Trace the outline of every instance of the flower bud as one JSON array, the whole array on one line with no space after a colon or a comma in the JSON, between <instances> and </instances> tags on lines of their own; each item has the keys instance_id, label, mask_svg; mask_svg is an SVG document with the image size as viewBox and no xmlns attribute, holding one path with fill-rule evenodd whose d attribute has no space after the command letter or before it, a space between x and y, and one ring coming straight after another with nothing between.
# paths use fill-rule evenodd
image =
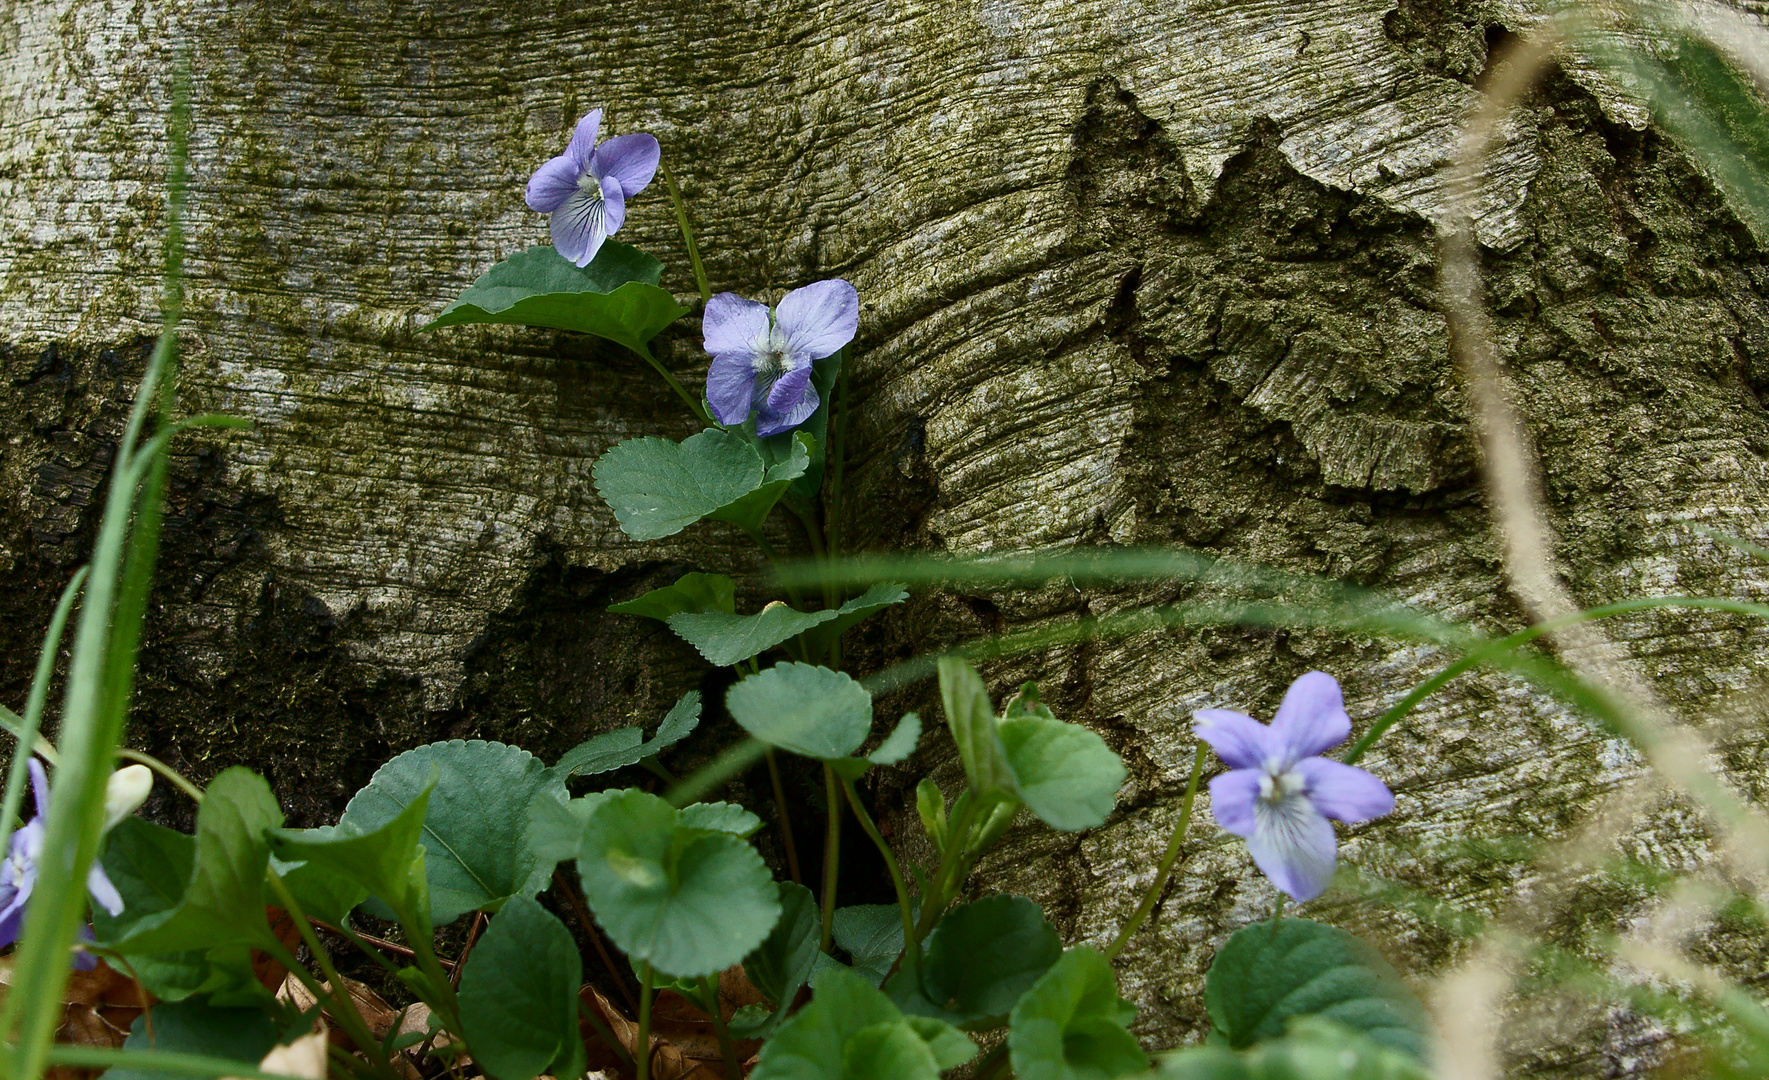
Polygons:
<instances>
[{"instance_id":1,"label":"flower bud","mask_svg":"<svg viewBox=\"0 0 1769 1080\"><path fill-rule=\"evenodd\" d=\"M151 772L143 765L133 764L114 772L107 782L105 798L105 830L109 831L136 811L143 804L151 789L153 781Z\"/></svg>"}]
</instances>

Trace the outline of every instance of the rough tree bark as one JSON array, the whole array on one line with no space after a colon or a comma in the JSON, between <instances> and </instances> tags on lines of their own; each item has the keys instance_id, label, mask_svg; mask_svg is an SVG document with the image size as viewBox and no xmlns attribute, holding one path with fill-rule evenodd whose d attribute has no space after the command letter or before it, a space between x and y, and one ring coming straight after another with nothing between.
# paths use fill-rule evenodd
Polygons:
<instances>
[{"instance_id":1,"label":"rough tree bark","mask_svg":"<svg viewBox=\"0 0 1769 1080\"><path fill-rule=\"evenodd\" d=\"M601 609L685 568L751 571L743 540L718 525L645 546L627 541L589 485L593 459L622 436L690 431L677 405L635 358L570 335L489 329L413 332L491 262L546 235L520 187L589 106L607 105L610 128L658 133L693 206L715 286L754 294L841 274L861 287L851 534L872 548L972 552L1114 542L1171 543L1379 587L1490 629L1515 629L1433 289L1437 176L1493 48L1534 16L1498 0L1045 0L584 3L11 0L0 7L0 410L2 691L16 704L55 594L89 545L100 483L155 320L167 86L181 54L194 66L195 150L184 407L253 416L256 431L182 446L133 739L201 776L241 760L266 770L300 821L326 819L387 754L440 736L493 736L551 755L598 729L656 718L683 687L720 679L664 633ZM1760 541L1769 422L1763 252L1678 149L1584 74L1558 71L1518 117L1478 219L1505 352L1534 425L1574 592L1588 604L1661 591L1757 595L1769 576L1690 530L1695 521ZM1268 716L1289 679L1314 666L1338 674L1362 723L1443 661L1427 650L1314 634L1207 629L1059 650L987 672L998 688L1037 676L1059 713L1098 728L1132 766L1118 816L1080 838L1022 828L981 878L1040 900L1071 940L1105 941L1130 910L1177 811L1195 707L1227 704ZM1348 858L1397 882L1486 913L1532 883L1524 841L1561 836L1593 799L1638 771L1634 754L1517 682L1481 675L1442 691L1366 760L1400 792L1394 817L1351 833ZM1227 932L1267 912L1274 894L1202 815L1177 884L1120 965L1152 1045L1199 1038L1201 971ZM1666 613L1628 621L1621 636L1686 717L1749 717L1766 654L1748 625L1729 617ZM876 664L961 637L1186 594L1190 587L1104 592L1061 588L920 598L856 642L861 662ZM1514 1069L1530 1076L1634 1073L1663 1056L1663 1030L1600 1005L1563 1022L1512 1027ZM1313 910L1369 935L1421 979L1463 947L1418 914L1331 896ZM1672 800L1641 821L1622 851L1684 869L1710 862L1704 824ZM1625 924L1649 899L1644 885L1592 879L1554 926L1566 945ZM624 237L673 264L664 284L691 293L667 201L655 188L633 203ZM1723 766L1761 797L1766 738L1754 722L1727 736ZM1762 978L1766 961L1721 926L1700 947L1735 973ZM668 333L662 355L692 386L705 361L690 324ZM936 739L917 761L949 778L950 757Z\"/></svg>"}]
</instances>

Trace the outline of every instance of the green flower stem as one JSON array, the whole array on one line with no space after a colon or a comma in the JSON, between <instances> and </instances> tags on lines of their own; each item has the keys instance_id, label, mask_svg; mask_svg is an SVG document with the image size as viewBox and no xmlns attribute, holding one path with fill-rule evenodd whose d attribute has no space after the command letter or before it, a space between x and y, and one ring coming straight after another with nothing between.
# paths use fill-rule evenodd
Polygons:
<instances>
[{"instance_id":1,"label":"green flower stem","mask_svg":"<svg viewBox=\"0 0 1769 1080\"><path fill-rule=\"evenodd\" d=\"M712 294L699 251L689 221L684 200L667 164L659 162L668 194L672 202L703 305L710 301Z\"/></svg>"},{"instance_id":2,"label":"green flower stem","mask_svg":"<svg viewBox=\"0 0 1769 1080\"><path fill-rule=\"evenodd\" d=\"M31 685L24 715L20 719L19 730L14 733L17 743L5 785L4 797L0 804L0 851L6 850L14 822L18 820L28 763L39 733L50 682L53 678L55 661L66 624L87 575L87 568L81 567L64 588L46 634Z\"/></svg>"},{"instance_id":3,"label":"green flower stem","mask_svg":"<svg viewBox=\"0 0 1769 1080\"><path fill-rule=\"evenodd\" d=\"M1008 1043L1004 1040L979 1059L972 1073L973 1080L998 1080L1012 1073Z\"/></svg>"},{"instance_id":4,"label":"green flower stem","mask_svg":"<svg viewBox=\"0 0 1769 1080\"><path fill-rule=\"evenodd\" d=\"M905 935L904 959L915 985L920 985L921 956L919 944L915 931L915 920L912 902L904 879L894 853L859 799L853 782L842 776L841 782L847 797L848 802L862 827L875 844L884 860L898 899Z\"/></svg>"},{"instance_id":5,"label":"green flower stem","mask_svg":"<svg viewBox=\"0 0 1769 1080\"><path fill-rule=\"evenodd\" d=\"M782 841L790 876L794 884L802 885L802 877L789 812L777 759L771 747L767 752L766 759L777 812L779 816Z\"/></svg>"},{"instance_id":6,"label":"green flower stem","mask_svg":"<svg viewBox=\"0 0 1769 1080\"><path fill-rule=\"evenodd\" d=\"M832 431L827 455L830 476L827 512L829 558L833 560L839 557L841 548L841 514L844 482L847 415L850 405L849 380L847 358L845 354L838 375L834 406L831 411Z\"/></svg>"},{"instance_id":7,"label":"green flower stem","mask_svg":"<svg viewBox=\"0 0 1769 1080\"><path fill-rule=\"evenodd\" d=\"M777 551L759 529L745 530L778 576L782 564ZM794 607L804 611L805 606L802 598L795 585L786 585L785 589Z\"/></svg>"},{"instance_id":8,"label":"green flower stem","mask_svg":"<svg viewBox=\"0 0 1769 1080\"><path fill-rule=\"evenodd\" d=\"M1281 914L1285 906L1288 895L1280 891L1270 920L1271 932L1271 937L1275 940L1281 920Z\"/></svg>"},{"instance_id":9,"label":"green flower stem","mask_svg":"<svg viewBox=\"0 0 1769 1080\"><path fill-rule=\"evenodd\" d=\"M327 980L327 985L321 985L275 937L267 932L259 947L282 963L316 997L331 1003L329 1010L384 1080L401 1080L388 1062L374 1057L372 1051L381 1044L372 1034L355 1003L346 990L342 979L299 905L275 870L267 870L267 879L279 901L291 917L309 950Z\"/></svg>"},{"instance_id":10,"label":"green flower stem","mask_svg":"<svg viewBox=\"0 0 1769 1080\"><path fill-rule=\"evenodd\" d=\"M637 1011L638 1003L619 966L615 962L595 925L587 904L580 891L567 873L565 863L554 867L554 889L564 895L586 937L590 940L610 978L630 1008Z\"/></svg>"},{"instance_id":11,"label":"green flower stem","mask_svg":"<svg viewBox=\"0 0 1769 1080\"><path fill-rule=\"evenodd\" d=\"M832 767L824 762L823 767L828 808L828 824L825 847L822 898L822 912L819 949L825 953L829 952L833 931L833 920L836 904L836 893L839 875L841 796L836 775Z\"/></svg>"},{"instance_id":12,"label":"green flower stem","mask_svg":"<svg viewBox=\"0 0 1769 1080\"><path fill-rule=\"evenodd\" d=\"M1111 944L1103 952L1109 960L1117 957L1146 920L1163 893L1181 851L1199 784L1208 746L1200 740L1195 751L1194 761L1185 791L1179 815L1167 847L1159 864L1156 876L1137 908Z\"/></svg>"},{"instance_id":13,"label":"green flower stem","mask_svg":"<svg viewBox=\"0 0 1769 1080\"><path fill-rule=\"evenodd\" d=\"M589 1023L598 1036L609 1048L621 1062L629 1068L635 1068L634 1058L618 1040L601 1016L579 997L578 1002L578 1011L580 1016Z\"/></svg>"},{"instance_id":14,"label":"green flower stem","mask_svg":"<svg viewBox=\"0 0 1769 1080\"><path fill-rule=\"evenodd\" d=\"M697 420L709 427L715 426L714 421L701 402L695 399L676 378L653 356L648 347L641 347L633 350L639 355L657 372L683 401Z\"/></svg>"},{"instance_id":15,"label":"green flower stem","mask_svg":"<svg viewBox=\"0 0 1769 1080\"><path fill-rule=\"evenodd\" d=\"M634 1057L637 1080L650 1080L650 1065L651 1061L650 1040L651 1012L654 972L650 963L641 961L641 980L637 1036Z\"/></svg>"},{"instance_id":16,"label":"green flower stem","mask_svg":"<svg viewBox=\"0 0 1769 1080\"><path fill-rule=\"evenodd\" d=\"M701 978L702 993L710 1007L709 1012L719 1043L727 1077L737 1080L742 1074L736 1051L723 1015L716 980L710 976Z\"/></svg>"},{"instance_id":17,"label":"green flower stem","mask_svg":"<svg viewBox=\"0 0 1769 1080\"><path fill-rule=\"evenodd\" d=\"M924 896L922 910L912 938L917 946L931 931L953 899L967 874L975 855L969 852L973 830L978 824L977 800L963 796L954 804L955 813L948 827L946 850L932 879L929 894Z\"/></svg>"},{"instance_id":18,"label":"green flower stem","mask_svg":"<svg viewBox=\"0 0 1769 1080\"><path fill-rule=\"evenodd\" d=\"M161 381L170 382L175 369L176 333L181 301L182 218L188 108L186 101L187 76L181 75L174 91L168 190L164 321L118 445L72 649L60 723L62 758L45 824L44 849L64 856L40 868L15 959L11 989L0 1011L0 1043L14 1042L8 1074L16 1080L35 1080L43 1074L50 1046L62 1019L62 1002L69 971L68 957L83 913L86 869L98 856L106 784L125 719L116 694L128 694L134 657L117 649L131 645L140 627L122 627L122 618L141 613L131 592L146 589L157 531L158 489L139 492L131 485L141 467L137 452L149 417L159 411ZM150 479L164 479L163 471L149 469Z\"/></svg>"},{"instance_id":19,"label":"green flower stem","mask_svg":"<svg viewBox=\"0 0 1769 1080\"><path fill-rule=\"evenodd\" d=\"M203 791L182 774L161 760L143 752L125 748L118 748L117 757L138 763L159 774L193 801L200 805L203 800Z\"/></svg>"}]
</instances>

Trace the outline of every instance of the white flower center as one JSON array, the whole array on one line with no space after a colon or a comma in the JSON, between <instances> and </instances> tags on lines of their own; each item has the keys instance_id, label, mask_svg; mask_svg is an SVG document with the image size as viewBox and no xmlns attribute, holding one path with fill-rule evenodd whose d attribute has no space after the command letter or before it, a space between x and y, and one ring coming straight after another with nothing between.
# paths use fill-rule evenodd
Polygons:
<instances>
[{"instance_id":1,"label":"white flower center","mask_svg":"<svg viewBox=\"0 0 1769 1080\"><path fill-rule=\"evenodd\" d=\"M1275 804L1283 803L1301 794L1305 785L1305 781L1301 774L1292 770L1276 772L1269 765L1260 777L1260 789L1259 798L1265 802Z\"/></svg>"},{"instance_id":2,"label":"white flower center","mask_svg":"<svg viewBox=\"0 0 1769 1080\"><path fill-rule=\"evenodd\" d=\"M794 361L786 336L778 327L772 327L759 339L752 354L752 369L757 377L772 382L798 366Z\"/></svg>"}]
</instances>

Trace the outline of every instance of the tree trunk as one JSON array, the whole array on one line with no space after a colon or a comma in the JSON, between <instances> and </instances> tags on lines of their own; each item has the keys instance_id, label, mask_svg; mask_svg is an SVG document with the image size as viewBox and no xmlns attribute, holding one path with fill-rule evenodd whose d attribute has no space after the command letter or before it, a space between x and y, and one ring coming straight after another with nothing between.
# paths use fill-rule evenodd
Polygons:
<instances>
[{"instance_id":1,"label":"tree trunk","mask_svg":"<svg viewBox=\"0 0 1769 1080\"><path fill-rule=\"evenodd\" d=\"M559 3L174 0L154 6L15 0L0 18L0 359L13 390L2 406L4 695L17 706L57 591L88 550L110 455L156 320L168 90L181 55L193 66L194 152L182 408L251 416L255 431L181 443L132 741L201 777L240 761L265 770L301 824L329 820L385 756L436 737L497 737L550 757L598 729L656 719L686 686L724 684L666 631L601 609L688 568L751 573L748 541L720 524L634 544L592 490L590 464L619 438L693 430L681 406L635 357L581 336L495 327L414 332L493 261L546 238L521 186L590 106L607 106L606 130L655 132L689 199L714 287L755 295L839 274L861 289L849 532L863 547L963 553L1114 543L1171 544L1376 587L1491 631L1516 629L1434 289L1438 177L1493 47L1534 22L1526 11L1488 0L1055 0ZM1762 250L1680 151L1584 73L1557 71L1518 115L1477 219L1504 353L1532 422L1572 588L1585 604L1656 593L1758 594L1769 574L1691 530L1694 522L1762 542L1769 375ZM1099 729L1133 772L1112 822L1077 837L1021 826L979 878L1039 900L1071 941L1109 941L1152 875L1190 765L1192 709L1224 705L1268 718L1289 679L1314 667L1337 675L1360 727L1449 659L1430 650L1318 633L1199 628L1051 651L986 671L997 690L1038 677L1057 713ZM1531 886L1529 844L1562 836L1600 796L1640 770L1629 747L1517 681L1471 674L1437 694L1364 761L1400 794L1394 816L1350 832L1344 856L1366 871L1484 914ZM1202 1037L1201 975L1216 945L1275 899L1243 852L1200 813L1176 884L1119 965L1151 1046ZM1657 613L1618 624L1639 665L1688 718L1744 715L1766 656L1749 623L1717 614ZM1191 594L1190 586L1107 591L1062 587L923 596L857 637L856 660L874 666L965 637ZM1640 1073L1666 1052L1666 1030L1622 1010L1593 1007L1560 1024L1513 1025L1513 1069L1531 1076ZM1333 893L1308 911L1366 934L1422 981L1466 946L1419 912ZM1684 870L1711 862L1705 826L1670 800L1640 820L1623 853ZM1646 887L1593 878L1552 926L1575 949L1645 911ZM622 238L666 259L666 287L694 291L661 183L634 200ZM1724 765L1757 798L1768 745L1761 724L1728 728ZM665 334L660 355L692 388L706 363L690 320ZM1740 938L1716 930L1698 948L1739 976L1767 970ZM950 779L949 745L934 738L916 762ZM886 703L935 709L925 686Z\"/></svg>"}]
</instances>

